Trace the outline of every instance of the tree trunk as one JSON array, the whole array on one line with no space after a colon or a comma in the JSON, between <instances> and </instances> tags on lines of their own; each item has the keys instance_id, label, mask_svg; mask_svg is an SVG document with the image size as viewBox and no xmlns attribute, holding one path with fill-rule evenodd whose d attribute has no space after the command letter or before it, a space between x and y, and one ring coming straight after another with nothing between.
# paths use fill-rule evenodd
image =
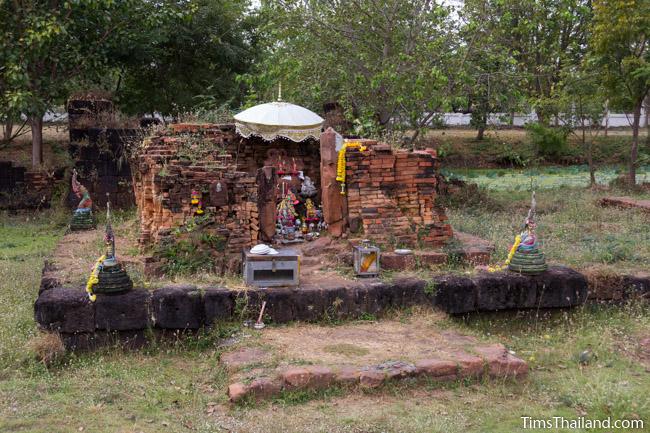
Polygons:
<instances>
[{"instance_id":1,"label":"tree trunk","mask_svg":"<svg viewBox=\"0 0 650 433\"><path fill-rule=\"evenodd\" d=\"M606 137L608 136L609 122L609 116L610 114L608 104L609 101L607 99L605 102L605 117L604 136Z\"/></svg>"},{"instance_id":2,"label":"tree trunk","mask_svg":"<svg viewBox=\"0 0 650 433\"><path fill-rule=\"evenodd\" d=\"M633 132L632 142L630 155L629 168L629 181L630 187L634 187L636 184L636 162L638 154L638 139L639 133L641 112L642 100L637 102L634 109Z\"/></svg>"},{"instance_id":3,"label":"tree trunk","mask_svg":"<svg viewBox=\"0 0 650 433\"><path fill-rule=\"evenodd\" d=\"M482 140L484 139L484 135L485 127L482 123L481 125L479 125L477 132L477 140Z\"/></svg>"},{"instance_id":4,"label":"tree trunk","mask_svg":"<svg viewBox=\"0 0 650 433\"><path fill-rule=\"evenodd\" d=\"M9 116L5 119L4 126L3 137L4 141L8 141L11 139L13 131L13 119Z\"/></svg>"},{"instance_id":5,"label":"tree trunk","mask_svg":"<svg viewBox=\"0 0 650 433\"><path fill-rule=\"evenodd\" d=\"M43 139L42 135L43 123L43 116L41 115L30 116L29 120L31 128L32 138L32 164L33 168L39 168L43 163Z\"/></svg>"},{"instance_id":6,"label":"tree trunk","mask_svg":"<svg viewBox=\"0 0 650 433\"><path fill-rule=\"evenodd\" d=\"M588 165L590 177L590 187L592 188L596 186L595 171L593 160L593 138L590 133L589 143L587 146L586 133L586 129L584 117L581 117L581 139L583 147L586 151Z\"/></svg>"},{"instance_id":7,"label":"tree trunk","mask_svg":"<svg viewBox=\"0 0 650 433\"><path fill-rule=\"evenodd\" d=\"M649 95L645 97L645 126L646 130L645 143L647 147L648 145L648 150L650 150L650 94L647 94Z\"/></svg>"},{"instance_id":8,"label":"tree trunk","mask_svg":"<svg viewBox=\"0 0 650 433\"><path fill-rule=\"evenodd\" d=\"M588 143L587 150L587 159L590 177L590 187L595 187L596 185L595 172L595 168L593 158L593 138L590 138L589 145Z\"/></svg>"}]
</instances>

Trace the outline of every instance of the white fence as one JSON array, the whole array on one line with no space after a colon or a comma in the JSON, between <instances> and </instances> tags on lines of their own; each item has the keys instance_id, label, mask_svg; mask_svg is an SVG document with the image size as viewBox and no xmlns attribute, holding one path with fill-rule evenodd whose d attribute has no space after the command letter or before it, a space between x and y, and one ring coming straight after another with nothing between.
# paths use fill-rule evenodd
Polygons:
<instances>
[{"instance_id":1,"label":"white fence","mask_svg":"<svg viewBox=\"0 0 650 433\"><path fill-rule=\"evenodd\" d=\"M631 127L633 119L632 114L618 113L607 113L601 124L603 127L607 126L611 128L624 127ZM442 116L446 126L469 126L470 122L471 114L455 113L446 113ZM494 126L506 126L511 124L509 114L498 113L490 115L488 123ZM537 121L537 117L534 112L529 114L516 114L511 125L521 127L528 123ZM642 109L641 116L641 127L647 126L648 118L644 109ZM560 125L563 122L559 121Z\"/></svg>"}]
</instances>

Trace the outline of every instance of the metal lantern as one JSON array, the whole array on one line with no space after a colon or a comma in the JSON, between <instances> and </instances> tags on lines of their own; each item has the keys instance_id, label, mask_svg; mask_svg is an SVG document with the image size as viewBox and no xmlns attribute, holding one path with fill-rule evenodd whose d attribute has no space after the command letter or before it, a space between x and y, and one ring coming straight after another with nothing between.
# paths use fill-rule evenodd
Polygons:
<instances>
[{"instance_id":1,"label":"metal lantern","mask_svg":"<svg viewBox=\"0 0 650 433\"><path fill-rule=\"evenodd\" d=\"M380 258L380 249L376 246L372 246L369 240L364 239L359 246L353 246L353 256L355 272L357 276L377 276L380 270L380 266L379 262Z\"/></svg>"}]
</instances>

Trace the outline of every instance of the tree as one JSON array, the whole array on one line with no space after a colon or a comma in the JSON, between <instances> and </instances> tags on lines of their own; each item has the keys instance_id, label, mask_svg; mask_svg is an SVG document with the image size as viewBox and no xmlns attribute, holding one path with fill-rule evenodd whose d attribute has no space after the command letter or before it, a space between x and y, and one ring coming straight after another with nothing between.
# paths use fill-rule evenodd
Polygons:
<instances>
[{"instance_id":1,"label":"tree","mask_svg":"<svg viewBox=\"0 0 650 433\"><path fill-rule=\"evenodd\" d=\"M153 3L136 1L90 0L69 1L61 0L15 0L0 2L0 88L3 92L2 99L7 102L7 114L22 113L26 115L32 131L32 163L35 168L43 164L42 131L44 113L55 105L64 101L71 85L83 81L91 81L107 74L109 62L108 53L145 27L141 25L143 20L151 21L155 19L157 6Z\"/></svg>"},{"instance_id":2,"label":"tree","mask_svg":"<svg viewBox=\"0 0 650 433\"><path fill-rule=\"evenodd\" d=\"M561 79L562 73L567 65L578 65L586 52L588 31L591 19L591 0L486 0L489 5L486 9L489 13L483 17L484 25L495 28L516 63L515 69L516 74L513 78L528 97L528 101L535 111L540 123L548 124L551 116L558 113L557 101L552 96Z\"/></svg>"},{"instance_id":3,"label":"tree","mask_svg":"<svg viewBox=\"0 0 650 433\"><path fill-rule=\"evenodd\" d=\"M592 44L593 53L601 70L600 75L607 92L611 106L633 113L632 129L633 133L629 162L629 182L632 186L636 184L636 166L638 154L638 139L642 104L650 89L650 3L646 0L595 0L594 5L594 18Z\"/></svg>"},{"instance_id":4,"label":"tree","mask_svg":"<svg viewBox=\"0 0 650 433\"><path fill-rule=\"evenodd\" d=\"M430 0L284 0L263 2L262 12L268 25L264 30L269 37L268 56L255 72L245 77L254 100L267 100L274 97L278 83L282 82L285 96L291 100L316 109L324 102L339 101L354 118L371 119L382 129L390 126L393 120L406 121L418 133L449 101L452 64L457 43L448 9Z\"/></svg>"},{"instance_id":5,"label":"tree","mask_svg":"<svg viewBox=\"0 0 650 433\"><path fill-rule=\"evenodd\" d=\"M130 44L120 46L111 55L119 66L115 94L120 108L125 112L137 114L158 112L176 116L183 112L191 110L200 103L198 96L204 101L208 99L218 105L228 102L240 103L243 90L236 81L237 76L248 71L257 54L256 14L249 12L251 3L247 0L197 0L189 3L185 0L175 0L164 3L171 13L167 14L163 24L134 36Z\"/></svg>"},{"instance_id":6,"label":"tree","mask_svg":"<svg viewBox=\"0 0 650 433\"><path fill-rule=\"evenodd\" d=\"M497 112L511 112L520 104L522 96L516 78L516 62L507 45L507 41L496 20L485 20L489 16L494 17L502 15L502 7L500 2L488 2L481 0L466 0L460 13L461 23L460 37L463 43L460 54L464 61L462 63L464 67L459 70L457 80L461 99L466 107L466 111L471 113L470 125L477 129L477 139L482 140L490 114Z\"/></svg>"},{"instance_id":7,"label":"tree","mask_svg":"<svg viewBox=\"0 0 650 433\"><path fill-rule=\"evenodd\" d=\"M596 169L595 156L595 140L601 130L601 124L605 114L605 96L598 78L598 71L591 59L586 59L583 63L581 68L566 70L558 91L558 97L561 117L564 123L579 140L589 167L590 179L590 186L594 188L596 184L595 173Z\"/></svg>"}]
</instances>

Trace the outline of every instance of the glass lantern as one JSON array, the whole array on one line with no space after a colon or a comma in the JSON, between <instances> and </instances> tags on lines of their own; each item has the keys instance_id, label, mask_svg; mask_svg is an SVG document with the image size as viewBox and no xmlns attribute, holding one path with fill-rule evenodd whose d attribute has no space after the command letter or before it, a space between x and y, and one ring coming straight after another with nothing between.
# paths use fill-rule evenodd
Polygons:
<instances>
[{"instance_id":1,"label":"glass lantern","mask_svg":"<svg viewBox=\"0 0 650 433\"><path fill-rule=\"evenodd\" d=\"M380 270L380 266L379 262L380 258L380 249L376 246L372 246L369 240L365 239L362 240L360 245L353 247L353 256L355 272L357 276L377 276Z\"/></svg>"}]
</instances>

